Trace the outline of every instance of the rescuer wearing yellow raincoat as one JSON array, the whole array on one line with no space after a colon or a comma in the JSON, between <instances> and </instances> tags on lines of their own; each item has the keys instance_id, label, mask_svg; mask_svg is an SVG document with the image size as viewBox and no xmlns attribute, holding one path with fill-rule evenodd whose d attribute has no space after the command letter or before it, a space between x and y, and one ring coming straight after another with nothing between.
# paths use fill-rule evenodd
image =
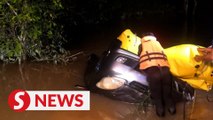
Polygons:
<instances>
[{"instance_id":1,"label":"rescuer wearing yellow raincoat","mask_svg":"<svg viewBox=\"0 0 213 120\"><path fill-rule=\"evenodd\" d=\"M161 117L165 115L165 103L168 107L169 114L173 114L172 115L176 113L176 109L174 101L172 97L172 78L171 74L169 70L169 63L168 63L166 55L164 53L164 49L153 34L147 34L142 37L141 41L142 45L142 51L140 55L140 70L141 70L146 73L147 79L150 88L151 96L156 107L156 114Z\"/></svg>"},{"instance_id":2,"label":"rescuer wearing yellow raincoat","mask_svg":"<svg viewBox=\"0 0 213 120\"><path fill-rule=\"evenodd\" d=\"M183 45L178 45L174 46L164 49L164 51L167 57L168 61L170 65L170 70L173 76L174 76L186 82L191 86L195 88L208 91L211 90L213 82L213 63L211 62L213 54L212 49L213 48L206 48L201 46L190 44L181 44ZM139 50L141 42L140 43L141 38L140 38L136 35L132 33L130 29L126 29L118 38L121 42L121 48L122 48L136 54L140 53Z\"/></svg>"}]
</instances>

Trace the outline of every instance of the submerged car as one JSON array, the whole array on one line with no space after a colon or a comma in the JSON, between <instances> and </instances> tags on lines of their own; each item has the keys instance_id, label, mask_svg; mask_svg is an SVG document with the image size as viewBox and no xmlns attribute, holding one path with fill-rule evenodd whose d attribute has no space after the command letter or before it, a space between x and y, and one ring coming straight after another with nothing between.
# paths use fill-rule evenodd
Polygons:
<instances>
[{"instance_id":1,"label":"submerged car","mask_svg":"<svg viewBox=\"0 0 213 120\"><path fill-rule=\"evenodd\" d=\"M85 82L87 87L90 91L104 95L110 97L110 98L122 101L132 103L139 103L150 98L149 84L148 84L145 73L139 72L138 66L139 56L133 53L128 51L121 48L112 48L102 53L104 54L100 57L94 54L90 55L88 62L88 65L85 74ZM178 101L183 98L187 100L193 100L194 98L194 89L185 82L182 81L174 77L173 90L174 95L175 93L176 100L179 100Z\"/></svg>"}]
</instances>

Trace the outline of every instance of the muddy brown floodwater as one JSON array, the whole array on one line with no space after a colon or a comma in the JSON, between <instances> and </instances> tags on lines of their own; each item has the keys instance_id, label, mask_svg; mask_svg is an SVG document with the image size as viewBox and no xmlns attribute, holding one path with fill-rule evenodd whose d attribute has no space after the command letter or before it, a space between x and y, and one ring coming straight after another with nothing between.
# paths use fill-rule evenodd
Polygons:
<instances>
[{"instance_id":1,"label":"muddy brown floodwater","mask_svg":"<svg viewBox=\"0 0 213 120\"><path fill-rule=\"evenodd\" d=\"M137 120L158 119L153 111L154 107L149 106L146 112L138 111L138 106L134 104L123 103L123 102L112 100L106 97L97 94L91 93L90 99L91 103L90 104L91 106L89 111L35 111L15 112L10 109L7 103L10 92L16 89L31 90L77 90L74 85L78 84L83 85L83 77L84 71L86 64L86 57L87 56L83 55L77 58L77 60L73 62L66 65L58 65L43 63L25 63L20 66L17 64L9 64L5 65L1 64L0 67L0 106L1 120ZM171 120L178 120L182 119L182 107L183 106L179 105L177 115L173 116L167 114L166 119Z\"/></svg>"}]
</instances>

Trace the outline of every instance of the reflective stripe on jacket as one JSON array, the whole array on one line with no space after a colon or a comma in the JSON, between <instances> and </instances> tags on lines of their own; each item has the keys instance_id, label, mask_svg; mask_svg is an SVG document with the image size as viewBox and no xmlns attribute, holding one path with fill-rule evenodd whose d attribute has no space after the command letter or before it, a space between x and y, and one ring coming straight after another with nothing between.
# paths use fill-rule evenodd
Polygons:
<instances>
[{"instance_id":1,"label":"reflective stripe on jacket","mask_svg":"<svg viewBox=\"0 0 213 120\"><path fill-rule=\"evenodd\" d=\"M154 66L165 66L169 67L169 63L168 63L166 55L164 54L164 50L163 48L158 41L154 40L142 40L142 51L140 55L140 69L144 69Z\"/></svg>"}]
</instances>

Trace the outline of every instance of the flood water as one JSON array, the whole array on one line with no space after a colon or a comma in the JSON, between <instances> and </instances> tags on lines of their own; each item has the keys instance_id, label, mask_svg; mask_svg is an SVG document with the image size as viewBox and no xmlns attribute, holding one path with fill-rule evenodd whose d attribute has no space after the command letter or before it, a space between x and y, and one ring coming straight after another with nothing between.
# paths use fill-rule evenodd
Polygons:
<instances>
[{"instance_id":1,"label":"flood water","mask_svg":"<svg viewBox=\"0 0 213 120\"><path fill-rule=\"evenodd\" d=\"M87 111L37 111L15 112L10 109L7 103L10 92L16 89L33 90L79 90L74 86L77 84L84 85L83 78L84 80L84 72L86 65L87 56L91 53L101 54L105 50L112 40L116 38L121 32L127 28L129 28L135 33L140 36L144 32L154 32L164 47L167 47L179 44L188 43L197 44L207 46L211 44L211 34L213 31L209 28L213 28L210 24L199 24L198 20L193 28L189 30L184 22L175 17L164 17L162 19L155 17L153 19L131 20L124 21L102 28L98 27L87 33L84 39L85 43L82 43L80 47L73 52L78 52L83 51L84 53L77 56L74 61L65 65L63 64L55 65L51 63L42 63L32 62L24 63L20 66L17 64L6 64L8 65L0 64L0 110L1 120L149 120L157 120L161 118L156 117L153 106L148 107L146 111L139 111L137 105L125 103L113 100L98 94L91 93L90 100L91 110ZM213 110L208 106L213 104L205 101L206 104L202 103L200 104L205 97L200 96L197 103L196 101L186 103L185 116L188 119L196 120L209 119L213 116L206 117L209 113L210 115ZM183 103L177 103L177 114L173 116L169 115L167 111L165 120L181 120L184 116ZM207 92L201 93L197 92L201 95ZM191 108L196 108L193 112ZM85 28L89 30L91 28ZM205 112L201 111L205 110Z\"/></svg>"},{"instance_id":2,"label":"flood water","mask_svg":"<svg viewBox=\"0 0 213 120\"><path fill-rule=\"evenodd\" d=\"M67 65L57 65L42 63L25 63L21 66L17 65L18 64L1 65L0 78L0 89L1 87L0 95L0 99L1 103L0 107L1 119L4 120L95 120L144 120L152 118L157 120L158 118L155 114L153 106L148 107L146 111L142 110L139 111L138 105L134 104L125 103L118 101L112 100L106 97L97 94L91 93L90 100L91 101L90 106L91 110L87 111L35 111L15 112L10 109L7 103L8 101L8 96L12 91L16 89L31 90L79 90L74 86L77 84L83 85L83 77L85 66L86 61L86 57L82 56L84 57L79 57L77 61L74 62ZM181 103L178 107L178 111L177 115L173 116L167 114L168 120L178 120L182 119L183 115L183 111L182 110L183 106ZM190 108L190 103L188 103Z\"/></svg>"}]
</instances>

